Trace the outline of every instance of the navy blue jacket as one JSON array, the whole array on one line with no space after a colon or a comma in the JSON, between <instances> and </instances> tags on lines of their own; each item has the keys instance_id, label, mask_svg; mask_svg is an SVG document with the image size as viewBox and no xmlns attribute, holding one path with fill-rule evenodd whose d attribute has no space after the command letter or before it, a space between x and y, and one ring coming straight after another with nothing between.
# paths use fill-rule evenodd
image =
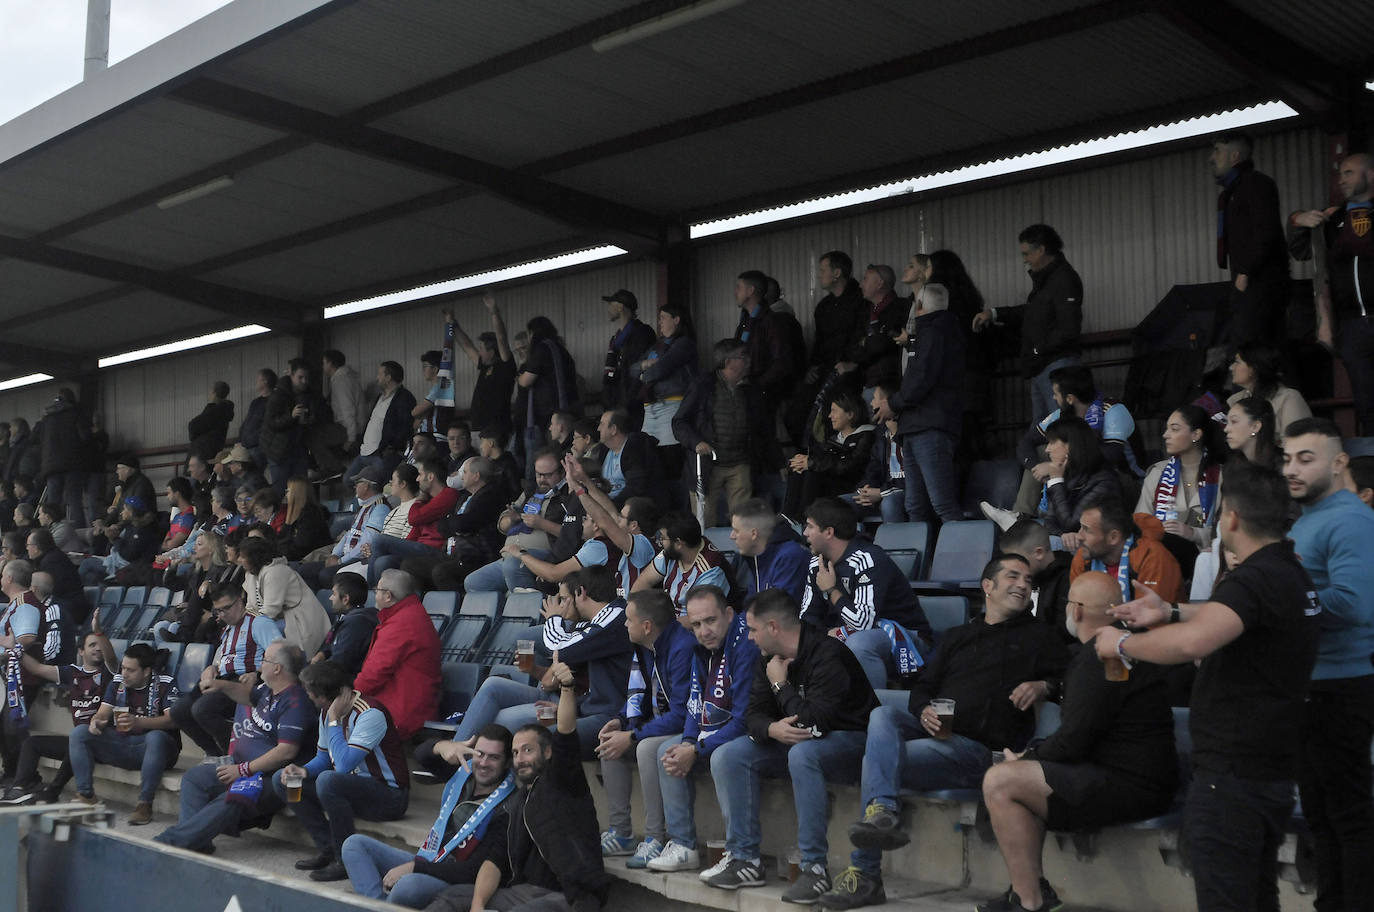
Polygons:
<instances>
[{"instance_id":1,"label":"navy blue jacket","mask_svg":"<svg viewBox=\"0 0 1374 912\"><path fill-rule=\"evenodd\" d=\"M747 733L745 721L755 671L760 654L756 644L749 638L745 613L739 612L721 647L730 681L728 689L730 705L727 709L712 701L709 705L715 712L708 712L708 695L711 652L698 644L693 651L693 668L687 712L683 732L683 741L695 743L699 757L705 758L716 748Z\"/></svg>"},{"instance_id":2,"label":"navy blue jacket","mask_svg":"<svg viewBox=\"0 0 1374 912\"><path fill-rule=\"evenodd\" d=\"M667 701L667 711L659 715L648 698L652 690L652 681L646 677L645 712L654 714L643 720L636 730L637 740L680 733L684 727L692 677L692 658L696 643L696 637L679 622L674 621L661 631L655 642L652 653L646 648L634 647L642 669L652 668Z\"/></svg>"},{"instance_id":3,"label":"navy blue jacket","mask_svg":"<svg viewBox=\"0 0 1374 912\"><path fill-rule=\"evenodd\" d=\"M631 662L632 648L624 622L624 599L614 599L601 609L591 621L582 621L569 626L560 615L545 620L542 643L548 651L558 650L560 660L572 666L585 665L588 691L579 701L579 716L600 715L615 716L621 712L624 706Z\"/></svg>"},{"instance_id":4,"label":"navy blue jacket","mask_svg":"<svg viewBox=\"0 0 1374 912\"><path fill-rule=\"evenodd\" d=\"M834 563L836 586L844 593L839 601L832 604L816 584L820 557L812 557L809 564L808 584L802 598L801 616L804 621L826 630L842 625L850 633L875 628L879 619L890 620L919 635L928 642L932 641L931 629L908 580L883 549L864 540L856 539L850 542L841 558Z\"/></svg>"},{"instance_id":5,"label":"navy blue jacket","mask_svg":"<svg viewBox=\"0 0 1374 912\"><path fill-rule=\"evenodd\" d=\"M801 604L807 581L808 566L811 556L809 549L801 544L789 523L779 517L764 551L755 557L741 557L739 579L744 589L746 602L761 590L773 588L786 592L797 604Z\"/></svg>"},{"instance_id":6,"label":"navy blue jacket","mask_svg":"<svg viewBox=\"0 0 1374 912\"><path fill-rule=\"evenodd\" d=\"M890 397L890 407L898 415L898 436L930 430L940 430L958 436L962 429L965 340L954 314L946 309L922 315L916 319L913 348L904 373L899 391Z\"/></svg>"}]
</instances>

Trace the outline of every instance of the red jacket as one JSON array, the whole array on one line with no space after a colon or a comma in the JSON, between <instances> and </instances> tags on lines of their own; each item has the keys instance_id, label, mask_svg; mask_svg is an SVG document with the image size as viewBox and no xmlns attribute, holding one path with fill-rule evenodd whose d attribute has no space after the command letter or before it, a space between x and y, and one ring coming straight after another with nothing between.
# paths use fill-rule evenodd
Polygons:
<instances>
[{"instance_id":1,"label":"red jacket","mask_svg":"<svg viewBox=\"0 0 1374 912\"><path fill-rule=\"evenodd\" d=\"M413 505L408 516L408 522L412 525L407 539L438 549L444 548L444 538L437 529L438 522L453 510L458 500L458 490L446 486L442 491L423 503L418 502Z\"/></svg>"},{"instance_id":2,"label":"red jacket","mask_svg":"<svg viewBox=\"0 0 1374 912\"><path fill-rule=\"evenodd\" d=\"M405 739L421 729L425 722L436 718L441 687L440 645L437 633L418 596L412 594L379 612L379 621L361 669L354 683L354 690L367 694L386 707L401 738Z\"/></svg>"}]
</instances>

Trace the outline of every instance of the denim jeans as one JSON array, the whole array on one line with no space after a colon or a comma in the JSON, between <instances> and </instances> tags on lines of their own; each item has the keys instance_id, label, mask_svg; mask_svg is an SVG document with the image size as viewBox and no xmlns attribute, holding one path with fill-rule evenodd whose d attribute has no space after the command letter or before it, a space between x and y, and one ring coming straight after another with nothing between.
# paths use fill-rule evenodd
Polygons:
<instances>
[{"instance_id":1,"label":"denim jeans","mask_svg":"<svg viewBox=\"0 0 1374 912\"><path fill-rule=\"evenodd\" d=\"M1050 374L1059 368L1080 363L1078 356L1067 356L1053 361L1030 379L1031 409L1031 424L1036 424L1057 408L1053 395L1053 386L1050 379Z\"/></svg>"},{"instance_id":2,"label":"denim jeans","mask_svg":"<svg viewBox=\"0 0 1374 912\"><path fill-rule=\"evenodd\" d=\"M736 738L712 752L711 767L719 804L726 823L726 851L733 858L751 860L760 858L759 781L761 775L780 776L785 769L792 779L798 830L798 845L803 865L826 864L827 856L828 795L827 782L853 782L863 753L865 734L861 731L831 731L821 738L805 741L789 747L775 741L759 744L747 737Z\"/></svg>"},{"instance_id":3,"label":"denim jeans","mask_svg":"<svg viewBox=\"0 0 1374 912\"><path fill-rule=\"evenodd\" d=\"M697 779L705 775L713 761L714 753L708 759L698 756L689 775L682 777L671 776L662 768L662 759L667 750L679 743L680 739L670 739L660 744L656 756L658 767L659 791L662 798L667 838L690 848L696 848L697 842L694 815L694 808Z\"/></svg>"},{"instance_id":4,"label":"denim jeans","mask_svg":"<svg viewBox=\"0 0 1374 912\"><path fill-rule=\"evenodd\" d=\"M355 894L413 909L423 909L437 893L449 886L448 882L427 874L413 873L402 876L388 894L382 888L382 879L388 871L399 865L412 862L416 855L412 852L394 848L369 836L354 834L344 841L340 857L350 878Z\"/></svg>"},{"instance_id":5,"label":"denim jeans","mask_svg":"<svg viewBox=\"0 0 1374 912\"><path fill-rule=\"evenodd\" d=\"M418 542L387 535L377 535L371 542L371 558L368 569L368 585L375 587L380 576L385 570L399 568L404 559L410 557L426 557L443 556L439 549Z\"/></svg>"},{"instance_id":6,"label":"denim jeans","mask_svg":"<svg viewBox=\"0 0 1374 912\"><path fill-rule=\"evenodd\" d=\"M872 687L876 690L885 688L889 677L896 675L897 669L892 653L892 642L885 631L877 628L851 633L845 642L859 661ZM909 632L921 656L928 660L932 653L932 648L913 632Z\"/></svg>"},{"instance_id":7,"label":"denim jeans","mask_svg":"<svg viewBox=\"0 0 1374 912\"><path fill-rule=\"evenodd\" d=\"M179 737L174 733L161 730L124 734L110 727L98 735L93 735L87 725L74 727L69 735L69 756L78 792L83 795L93 795L94 764L98 762L124 769L141 770L139 802L151 802L155 796L161 775L176 762L180 747Z\"/></svg>"},{"instance_id":8,"label":"denim jeans","mask_svg":"<svg viewBox=\"0 0 1374 912\"><path fill-rule=\"evenodd\" d=\"M908 520L914 522L932 522L937 515L941 521L956 521L964 518L959 502L957 477L954 460L958 437L941 430L931 429L903 435L901 441L906 476L905 509Z\"/></svg>"},{"instance_id":9,"label":"denim jeans","mask_svg":"<svg viewBox=\"0 0 1374 912\"><path fill-rule=\"evenodd\" d=\"M644 839L654 838L664 843L666 826L663 800L659 785L660 760L662 753L667 747L681 742L681 733L649 737L635 743L634 748L615 760L602 760L600 766L607 800L609 828L622 838L633 835L631 815L631 796L634 768L638 768L644 812Z\"/></svg>"},{"instance_id":10,"label":"denim jeans","mask_svg":"<svg viewBox=\"0 0 1374 912\"><path fill-rule=\"evenodd\" d=\"M861 810L874 800L895 812L899 806L898 796L902 789L922 790L956 788L978 788L992 760L992 751L980 742L956 734L945 740L932 739L915 716L903 709L882 705L871 712L862 767ZM855 849L850 863L872 876L880 871L881 851Z\"/></svg>"},{"instance_id":11,"label":"denim jeans","mask_svg":"<svg viewBox=\"0 0 1374 912\"><path fill-rule=\"evenodd\" d=\"M853 494L842 495L841 499L851 504L859 514L860 519L866 519L877 515L884 522L898 523L906 522L905 489L903 488L884 495L877 505L864 506L857 503Z\"/></svg>"},{"instance_id":12,"label":"denim jeans","mask_svg":"<svg viewBox=\"0 0 1374 912\"><path fill-rule=\"evenodd\" d=\"M182 778L179 821L154 837L155 841L188 849L204 849L211 845L215 837L240 821L244 806L224 800L228 788L217 779L215 765L200 764L188 770Z\"/></svg>"},{"instance_id":13,"label":"denim jeans","mask_svg":"<svg viewBox=\"0 0 1374 912\"><path fill-rule=\"evenodd\" d=\"M292 447L285 460L280 462L269 460L266 471L266 478L270 484L279 495L284 494L287 480L292 477L301 476L306 476L309 468L307 455L303 445Z\"/></svg>"},{"instance_id":14,"label":"denim jeans","mask_svg":"<svg viewBox=\"0 0 1374 912\"><path fill-rule=\"evenodd\" d=\"M408 790L389 786L373 776L339 772L333 769L322 771L316 778L308 778L302 787L300 800L292 809L318 849L340 859L343 842L354 833L354 817L377 821L397 820L404 817L408 804ZM271 776L271 785L281 800L286 803L286 790L279 771Z\"/></svg>"},{"instance_id":15,"label":"denim jeans","mask_svg":"<svg viewBox=\"0 0 1374 912\"><path fill-rule=\"evenodd\" d=\"M1246 780L1227 774L1199 770L1195 775L1185 804L1184 827L1191 849L1198 912L1225 910L1252 912L1279 912L1276 851L1283 838L1283 830L1294 804L1292 780Z\"/></svg>"},{"instance_id":16,"label":"denim jeans","mask_svg":"<svg viewBox=\"0 0 1374 912\"><path fill-rule=\"evenodd\" d=\"M534 686L519 683L504 677L492 676L485 680L472 700L454 737L454 741L463 741L473 737L486 725L495 722L514 732L520 727L537 721L534 704L536 700L558 700L558 694L549 694ZM586 759L594 758L600 730L611 717L603 714L579 717L577 728L583 755Z\"/></svg>"},{"instance_id":17,"label":"denim jeans","mask_svg":"<svg viewBox=\"0 0 1374 912\"><path fill-rule=\"evenodd\" d=\"M464 581L464 592L496 592L504 594L518 588L536 588L536 577L517 558L502 557L471 572ZM551 552L544 549L528 549L530 555L542 560L550 560Z\"/></svg>"}]
</instances>

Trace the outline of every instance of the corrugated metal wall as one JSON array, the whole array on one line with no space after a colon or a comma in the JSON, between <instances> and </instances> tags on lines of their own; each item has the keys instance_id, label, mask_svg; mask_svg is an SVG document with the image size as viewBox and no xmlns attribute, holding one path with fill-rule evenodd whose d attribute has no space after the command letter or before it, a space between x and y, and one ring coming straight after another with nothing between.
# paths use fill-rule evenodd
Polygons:
<instances>
[{"instance_id":1,"label":"corrugated metal wall","mask_svg":"<svg viewBox=\"0 0 1374 912\"><path fill-rule=\"evenodd\" d=\"M1223 277L1214 260L1214 186L1202 144L1197 149L1001 187L913 201L911 205L854 214L745 237L726 237L701 243L695 264L693 307L704 359L712 341L732 334L738 312L732 296L735 276L754 267L778 278L809 334L812 306L820 296L814 282L818 255L834 247L849 252L857 265L883 261L900 271L912 252L948 248L957 251L990 304L1013 304L1023 300L1029 285L1017 254L1016 235L1026 225L1042 220L1057 227L1066 242L1066 254L1085 282L1085 332L1118 329L1137 324L1172 285L1216 281ZM184 442L186 424L202 407L210 384L218 378L229 382L240 413L252 395L254 373L264 365L280 370L299 348L294 338L265 336L221 347L111 369L101 373L101 406L116 446L156 447ZM652 322L658 279L654 263L622 261L603 268L504 288L497 292L512 335L537 313L550 317L568 342L583 380L597 386L609 330L600 296L625 286L646 303L642 317ZM397 360L418 378L420 353L441 344L440 306L398 308L328 323L328 345L342 350L369 383L380 360ZM1278 181L1283 210L1314 205L1326 200L1329 169L1322 134L1312 129L1260 137L1255 156L1259 167ZM23 415L34 421L57 390L54 383L0 393L0 416ZM466 331L473 335L490 327L478 293L453 302ZM470 389L475 373L464 357L457 363L459 391ZM999 406L1008 410L1023 398L1013 382L998 394ZM407 384L421 396L417 380Z\"/></svg>"}]
</instances>

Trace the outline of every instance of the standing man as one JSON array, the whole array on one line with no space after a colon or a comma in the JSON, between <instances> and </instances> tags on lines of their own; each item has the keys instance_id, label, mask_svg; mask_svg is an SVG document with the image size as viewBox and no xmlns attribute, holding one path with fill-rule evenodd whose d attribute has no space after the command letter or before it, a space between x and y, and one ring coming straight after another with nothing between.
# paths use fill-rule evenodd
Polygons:
<instances>
[{"instance_id":1,"label":"standing man","mask_svg":"<svg viewBox=\"0 0 1374 912\"><path fill-rule=\"evenodd\" d=\"M510 404L516 377L516 365L508 343L505 327L494 297L489 291L483 298L483 304L491 315L495 331L479 333L476 346L462 329L452 311L445 312L445 321L454 324L454 339L477 368L477 378L473 389L468 418L473 430L480 433L489 429L509 429L511 420Z\"/></svg>"},{"instance_id":2,"label":"standing man","mask_svg":"<svg viewBox=\"0 0 1374 912\"><path fill-rule=\"evenodd\" d=\"M273 813L274 797L265 800L266 778L292 761L304 746L310 747L309 731L313 728L311 704L297 678L306 661L300 649L282 640L268 646L260 684L217 680L213 686L239 705L233 729L229 763L219 766L200 764L187 771L181 781L181 802L179 822L156 836L155 841L208 854L213 850L213 838L222 833L237 833L242 820Z\"/></svg>"},{"instance_id":3,"label":"standing man","mask_svg":"<svg viewBox=\"0 0 1374 912\"><path fill-rule=\"evenodd\" d=\"M261 444L268 463L267 469L268 479L279 495L284 493L287 479L296 475L304 476L308 469L307 428L326 418L324 401L311 391L309 369L304 359L296 358L289 361L289 373L269 396L261 432Z\"/></svg>"},{"instance_id":4,"label":"standing man","mask_svg":"<svg viewBox=\"0 0 1374 912\"><path fill-rule=\"evenodd\" d=\"M728 604L724 592L713 586L697 586L688 597L686 622L697 640L692 659L692 673L681 741L665 743L658 751L658 785L663 799L668 841L657 858L648 862L648 869L660 872L697 870L700 866L694 817L696 777L708 773L715 764L716 749L746 735L745 718L759 649L749 637L745 614L737 614Z\"/></svg>"},{"instance_id":5,"label":"standing man","mask_svg":"<svg viewBox=\"0 0 1374 912\"><path fill-rule=\"evenodd\" d=\"M1143 586L1136 589L1140 597L1111 611L1113 616L1150 631L1138 634L1107 626L1099 630L1094 645L1099 658L1162 664L1200 662L1191 698L1192 780L1185 808L1186 834L1192 848L1193 873L1199 910L1278 910L1277 849L1293 805L1308 682L1316 655L1322 610L1311 580L1283 534L1287 524L1287 484L1276 471L1249 463L1228 468L1217 527L1222 547L1236 555L1239 564L1218 582L1208 603L1172 604Z\"/></svg>"},{"instance_id":6,"label":"standing man","mask_svg":"<svg viewBox=\"0 0 1374 912\"><path fill-rule=\"evenodd\" d=\"M789 771L793 786L802 873L782 897L786 902L814 903L831 885L827 869L828 781L855 782L863 753L868 715L879 703L856 657L838 641L800 620L797 604L782 592L767 589L750 602L747 611L749 635L760 650L746 716L747 738L738 738L721 747L712 762L713 777L726 826L726 851L719 863L701 873L701 880L711 886L727 890L764 885L760 859L759 776Z\"/></svg>"},{"instance_id":7,"label":"standing man","mask_svg":"<svg viewBox=\"0 0 1374 912\"><path fill-rule=\"evenodd\" d=\"M1344 207L1295 212L1290 217L1291 232L1290 249L1296 259L1305 260L1326 252L1325 286L1317 279L1317 340L1328 346L1335 346L1350 379L1360 434L1374 435L1374 290L1374 200L1374 154L1357 152L1340 162L1337 183L1346 200ZM1312 230L1321 230L1320 238L1313 238Z\"/></svg>"},{"instance_id":8,"label":"standing man","mask_svg":"<svg viewBox=\"0 0 1374 912\"><path fill-rule=\"evenodd\" d=\"M801 618L848 645L857 657L874 690L884 688L890 675L908 676L917 673L933 639L929 624L904 574L882 548L858 538L858 521L854 508L837 497L821 497L806 509L806 522L803 533L814 556L810 559L808 583L801 601Z\"/></svg>"},{"instance_id":9,"label":"standing man","mask_svg":"<svg viewBox=\"0 0 1374 912\"><path fill-rule=\"evenodd\" d=\"M787 330L780 318L765 301L768 278L759 270L749 270L740 274L735 283L734 296L741 313L733 338L746 344L748 378L759 389L764 407L763 422L760 426L765 433L775 425L779 403L792 395L798 367L792 360Z\"/></svg>"},{"instance_id":10,"label":"standing man","mask_svg":"<svg viewBox=\"0 0 1374 912\"><path fill-rule=\"evenodd\" d=\"M631 387L638 382L638 366L656 341L656 335L652 327L637 319L638 302L636 296L626 289L621 289L608 296L601 297L607 306L607 317L616 330L609 341L603 369L602 405L605 410L623 410L628 414L630 427L626 428L626 432L637 429L642 425L643 405L631 392Z\"/></svg>"},{"instance_id":11,"label":"standing man","mask_svg":"<svg viewBox=\"0 0 1374 912\"><path fill-rule=\"evenodd\" d=\"M336 445L343 454L356 452L362 428L363 414L363 405L360 380L357 370L346 362L344 354L336 349L328 349L322 355L323 396L330 405L335 424L343 431L334 433L341 438Z\"/></svg>"},{"instance_id":12,"label":"standing man","mask_svg":"<svg viewBox=\"0 0 1374 912\"><path fill-rule=\"evenodd\" d=\"M452 403L453 378L441 376L443 353L438 350L427 350L421 357L423 387L427 390L423 399L417 401L411 412L411 417L415 425L414 429L417 434L424 434L436 439L442 439L447 429L453 408Z\"/></svg>"},{"instance_id":13,"label":"standing man","mask_svg":"<svg viewBox=\"0 0 1374 912\"><path fill-rule=\"evenodd\" d=\"M362 433L358 454L345 472L346 477L356 477L363 467L369 465L378 469L382 477L387 477L401 460L411 437L411 413L415 406L415 399L412 393L403 386L404 370L396 361L386 361L379 366L376 379L381 392L371 411Z\"/></svg>"},{"instance_id":14,"label":"standing man","mask_svg":"<svg viewBox=\"0 0 1374 912\"><path fill-rule=\"evenodd\" d=\"M822 255L817 262L817 285L827 293L817 302L814 312L814 337L805 380L809 388L817 388L833 373L852 374L858 365L856 360L868 328L869 305L859 284L852 276L853 264L849 255L841 251L833 250Z\"/></svg>"},{"instance_id":15,"label":"standing man","mask_svg":"<svg viewBox=\"0 0 1374 912\"><path fill-rule=\"evenodd\" d=\"M1279 206L1278 189L1273 179L1257 170L1252 159L1253 141L1245 133L1232 133L1218 137L1212 144L1210 161L1217 184L1221 187L1217 202L1217 267L1230 270L1230 343L1234 349L1255 341L1281 349L1286 335L1284 320L1289 278L1288 258Z\"/></svg>"},{"instance_id":16,"label":"standing man","mask_svg":"<svg viewBox=\"0 0 1374 912\"><path fill-rule=\"evenodd\" d=\"M1374 540L1374 512L1343 484L1349 457L1343 452L1339 430L1327 419L1307 418L1289 424L1284 437L1284 472L1292 498L1302 506L1302 514L1290 532L1296 554L1315 585L1322 610L1318 650L1300 737L1299 783L1304 814L1315 840L1317 877L1317 908L1336 910L1366 908L1374 899L1374 797L1371 793L1370 743L1374 735L1374 671L1369 662L1374 650L1374 562L1369 561L1369 543Z\"/></svg>"},{"instance_id":17,"label":"standing man","mask_svg":"<svg viewBox=\"0 0 1374 912\"><path fill-rule=\"evenodd\" d=\"M202 460L209 460L224 447L228 429L234 415L234 403L229 400L230 390L229 384L221 379L212 384L207 403L201 412L188 423L188 433L191 451L201 456Z\"/></svg>"},{"instance_id":18,"label":"standing man","mask_svg":"<svg viewBox=\"0 0 1374 912\"><path fill-rule=\"evenodd\" d=\"M895 292L896 277L892 267L882 264L870 264L866 269L860 284L866 307L866 332L859 346L858 369L865 400L871 399L873 390L881 383L896 380L902 372L901 350L892 337L905 327L912 305L911 301L898 298Z\"/></svg>"},{"instance_id":19,"label":"standing man","mask_svg":"<svg viewBox=\"0 0 1374 912\"><path fill-rule=\"evenodd\" d=\"M0 660L3 664L4 702L0 707L0 754L3 758L3 772L5 780L14 781L22 744L28 735L27 702L22 671L22 654L37 641L42 621L43 609L30 589L33 574L32 565L21 559L10 559L0 571L0 593L9 600L7 605L0 607Z\"/></svg>"},{"instance_id":20,"label":"standing man","mask_svg":"<svg viewBox=\"0 0 1374 912\"><path fill-rule=\"evenodd\" d=\"M283 803L288 799L283 777L292 773L304 778L299 799L293 810L318 850L317 856L296 861L295 869L308 871L314 881L338 881L348 877L342 858L342 845L354 832L355 815L368 820L397 820L404 816L408 805L409 777L404 746L385 706L371 701L352 687L349 672L331 661L309 664L301 671L301 685L319 713L316 755L306 765L289 764L272 776L272 786Z\"/></svg>"},{"instance_id":21,"label":"standing man","mask_svg":"<svg viewBox=\"0 0 1374 912\"><path fill-rule=\"evenodd\" d=\"M1005 323L1020 335L1021 374L1029 380L1031 388L1031 422L1037 422L1054 408L1050 371L1078 362L1081 349L1080 342L1083 288L1081 279L1062 253L1063 241L1052 226L1036 224L1023 229L1018 238L1021 257L1031 276L1032 288L1024 305L986 309L974 317L973 328L977 332L993 321Z\"/></svg>"},{"instance_id":22,"label":"standing man","mask_svg":"<svg viewBox=\"0 0 1374 912\"><path fill-rule=\"evenodd\" d=\"M263 470L266 466L266 458L261 445L261 434L269 400L278 383L277 373L270 368L262 368L255 375L255 396L250 403L239 427L239 443L248 451L254 463L255 470Z\"/></svg>"},{"instance_id":23,"label":"standing man","mask_svg":"<svg viewBox=\"0 0 1374 912\"><path fill-rule=\"evenodd\" d=\"M905 511L909 521L957 521L963 518L958 495L958 482L954 459L963 421L964 336L953 313L948 310L948 291L940 284L927 284L921 289L915 305L914 338L908 345L910 353L899 387L874 414L875 422L896 419L905 476Z\"/></svg>"}]
</instances>

